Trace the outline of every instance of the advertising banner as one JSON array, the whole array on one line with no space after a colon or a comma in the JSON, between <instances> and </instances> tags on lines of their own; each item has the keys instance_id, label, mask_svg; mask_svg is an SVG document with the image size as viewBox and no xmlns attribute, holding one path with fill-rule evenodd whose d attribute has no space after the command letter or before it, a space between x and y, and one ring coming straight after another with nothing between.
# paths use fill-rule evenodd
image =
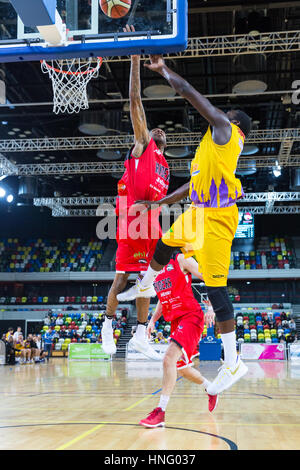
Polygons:
<instances>
[{"instance_id":1,"label":"advertising banner","mask_svg":"<svg viewBox=\"0 0 300 470\"><path fill-rule=\"evenodd\" d=\"M280 343L281 344L269 344L247 343L243 343L241 346L241 358L247 360L285 360L285 345Z\"/></svg>"},{"instance_id":2,"label":"advertising banner","mask_svg":"<svg viewBox=\"0 0 300 470\"><path fill-rule=\"evenodd\" d=\"M129 341L126 347L126 360L138 360L149 361L153 361L153 359L148 358L144 355L137 351L132 348ZM168 347L168 344L164 343L160 344L161 343L151 343L151 347L152 347L154 351L161 355L162 360L164 358L163 357Z\"/></svg>"},{"instance_id":3,"label":"advertising banner","mask_svg":"<svg viewBox=\"0 0 300 470\"><path fill-rule=\"evenodd\" d=\"M110 360L111 356L104 353L103 349L101 344L93 343L69 343L69 351L68 360L86 360L88 361L93 360Z\"/></svg>"}]
</instances>

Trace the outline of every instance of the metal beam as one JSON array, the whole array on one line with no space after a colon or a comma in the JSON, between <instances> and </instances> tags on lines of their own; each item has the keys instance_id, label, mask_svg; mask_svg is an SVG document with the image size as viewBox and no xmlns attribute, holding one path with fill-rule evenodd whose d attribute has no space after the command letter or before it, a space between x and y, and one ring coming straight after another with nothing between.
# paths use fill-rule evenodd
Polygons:
<instances>
[{"instance_id":1,"label":"metal beam","mask_svg":"<svg viewBox=\"0 0 300 470\"><path fill-rule=\"evenodd\" d=\"M0 104L0 108L8 108L12 107L16 108L37 107L45 107L49 106L53 107L53 101L48 102L24 102L4 104ZM227 92L225 93L208 94L202 95L209 99L216 99L231 98L246 97L245 93L231 93ZM90 99L89 102L90 105L102 103L101 104L127 103L129 99L127 98L112 98L108 99ZM264 91L255 93L255 96L265 96L263 97L280 95L281 96L290 94L294 93L294 90L273 90L271 91ZM149 102L156 101L154 102L164 101L162 102L171 101L183 101L184 98L176 95L175 97L165 99L165 97L159 98L158 97L152 98L141 98L143 103ZM4 117L11 117L11 114L7 115L5 113ZM36 114L38 117L41 113ZM249 104L249 106L253 106L253 104Z\"/></svg>"},{"instance_id":2,"label":"metal beam","mask_svg":"<svg viewBox=\"0 0 300 470\"><path fill-rule=\"evenodd\" d=\"M34 206L50 206L54 205L67 206L97 206L101 204L115 204L116 200L115 196L93 196L89 197L69 197L47 198L38 198L34 199ZM247 193L241 201L243 203L265 203L270 201L279 202L289 202L300 201L300 192L273 192ZM188 203L191 201L187 198L182 201L182 203Z\"/></svg>"},{"instance_id":3,"label":"metal beam","mask_svg":"<svg viewBox=\"0 0 300 470\"><path fill-rule=\"evenodd\" d=\"M66 213L62 213L58 210L54 209L51 214L55 217L96 217L96 209L69 209ZM300 206L274 206L268 214L289 215L296 215L300 214ZM254 215L262 215L267 214L264 206L239 206L239 211L245 211L250 212Z\"/></svg>"},{"instance_id":4,"label":"metal beam","mask_svg":"<svg viewBox=\"0 0 300 470\"><path fill-rule=\"evenodd\" d=\"M232 4L232 5L217 6L217 5L209 7L205 6L201 7L189 8L188 13L192 15L200 13L210 13L239 11L254 10L252 9L261 10L282 9L300 7L300 2L295 0L296 1L276 2L267 2L262 4L260 3L248 1L243 3L239 5Z\"/></svg>"},{"instance_id":5,"label":"metal beam","mask_svg":"<svg viewBox=\"0 0 300 470\"><path fill-rule=\"evenodd\" d=\"M166 55L166 58L174 59L193 58L200 58L216 56L230 56L261 53L265 54L272 53L283 53L295 51L299 51L300 47L300 31L284 31L256 34L258 35L247 34L220 36L213 36L189 38L187 48L185 51L174 54L173 53ZM129 61L129 57L116 56L107 58L106 61L112 62ZM142 57L146 60L148 58Z\"/></svg>"},{"instance_id":6,"label":"metal beam","mask_svg":"<svg viewBox=\"0 0 300 470\"><path fill-rule=\"evenodd\" d=\"M94 217L99 216L97 209L90 206L101 206L105 204L115 207L116 196L101 197L71 197L49 198L36 198L33 202L35 207L47 207L51 209L53 217ZM300 192L268 192L266 193L249 193L238 203L240 211L247 211L256 214L300 214L300 205L279 206L275 206L275 202L291 202L300 201ZM182 209L177 204L173 207L164 206L163 215L167 215L171 212L178 216L182 213ZM265 206L253 205L240 205L247 203L265 203ZM190 199L186 198L180 204L190 204ZM111 211L114 215L114 210ZM109 209L107 206L105 210Z\"/></svg>"},{"instance_id":7,"label":"metal beam","mask_svg":"<svg viewBox=\"0 0 300 470\"><path fill-rule=\"evenodd\" d=\"M18 172L16 165L15 165L9 161L6 157L1 154L0 155L0 176L8 176L13 174L17 174Z\"/></svg>"},{"instance_id":8,"label":"metal beam","mask_svg":"<svg viewBox=\"0 0 300 470\"><path fill-rule=\"evenodd\" d=\"M7 165L8 159L4 160L3 166L0 158L0 176L6 175L29 176L42 176L66 175L89 174L103 174L120 173L124 172L124 162L89 162L67 163L37 164ZM264 168L273 167L279 159L279 156L244 156L239 159L238 169L247 169L249 165L249 160L255 160L257 168ZM182 171L189 172L191 159L179 159L177 160L168 160L170 171L174 173ZM287 160L281 163L281 167L300 167L300 155L293 155Z\"/></svg>"},{"instance_id":9,"label":"metal beam","mask_svg":"<svg viewBox=\"0 0 300 470\"><path fill-rule=\"evenodd\" d=\"M11 152L28 152L76 150L120 149L127 149L132 146L134 140L133 135L119 135L117 136L74 137L30 139L4 139L0 140L0 152L10 153ZM247 143L259 143L300 141L300 128L291 128L289 129L268 129L252 131L247 138ZM202 137L202 133L191 132L189 133L173 133L167 135L168 146L198 146Z\"/></svg>"}]
</instances>

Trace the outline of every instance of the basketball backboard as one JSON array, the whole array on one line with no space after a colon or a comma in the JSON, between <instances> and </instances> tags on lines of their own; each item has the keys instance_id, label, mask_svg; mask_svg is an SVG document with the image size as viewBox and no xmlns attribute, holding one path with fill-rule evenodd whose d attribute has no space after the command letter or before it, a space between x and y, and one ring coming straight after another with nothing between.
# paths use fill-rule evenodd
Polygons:
<instances>
[{"instance_id":1,"label":"basketball backboard","mask_svg":"<svg viewBox=\"0 0 300 470\"><path fill-rule=\"evenodd\" d=\"M58 46L52 46L46 43L36 27L25 25L17 14L12 3L7 0L0 0L0 62L17 62L25 60L29 61L45 59L61 59L73 57L116 56L135 54L139 53L143 54L177 52L185 49L187 45L187 0L132 0L130 8L127 15L121 18L113 19L104 14L99 4L99 0L57 0L56 5L57 10L67 29L66 44ZM136 33L123 33L123 27L127 24L134 25ZM36 26L41 26L36 18Z\"/></svg>"}]
</instances>

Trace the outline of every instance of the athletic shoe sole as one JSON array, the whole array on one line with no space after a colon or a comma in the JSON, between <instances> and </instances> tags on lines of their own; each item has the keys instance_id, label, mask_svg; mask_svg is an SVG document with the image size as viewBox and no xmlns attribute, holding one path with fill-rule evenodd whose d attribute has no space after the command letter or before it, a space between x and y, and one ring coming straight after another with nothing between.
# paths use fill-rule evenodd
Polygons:
<instances>
[{"instance_id":1,"label":"athletic shoe sole","mask_svg":"<svg viewBox=\"0 0 300 470\"><path fill-rule=\"evenodd\" d=\"M140 346L133 342L131 343L131 347L142 354L150 359L157 361L162 361L162 358L158 355L156 356L155 354L149 353L146 351Z\"/></svg>"},{"instance_id":2,"label":"athletic shoe sole","mask_svg":"<svg viewBox=\"0 0 300 470\"><path fill-rule=\"evenodd\" d=\"M207 393L211 395L214 395L219 394L226 390L230 388L239 380L248 372L248 368L243 362L242 365L242 369L240 370L238 375L232 379L231 383L226 386L222 388L217 390L213 390L209 389L209 386L207 389Z\"/></svg>"},{"instance_id":3,"label":"athletic shoe sole","mask_svg":"<svg viewBox=\"0 0 300 470\"><path fill-rule=\"evenodd\" d=\"M147 428L154 428L161 427L165 427L165 422L160 423L153 425L142 423L140 422L139 424Z\"/></svg>"}]
</instances>

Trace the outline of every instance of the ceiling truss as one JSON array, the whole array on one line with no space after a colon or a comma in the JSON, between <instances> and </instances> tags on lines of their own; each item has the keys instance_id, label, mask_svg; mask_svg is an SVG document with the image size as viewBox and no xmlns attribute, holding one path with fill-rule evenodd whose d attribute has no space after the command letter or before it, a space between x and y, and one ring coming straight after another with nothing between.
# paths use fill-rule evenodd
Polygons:
<instances>
[{"instance_id":1,"label":"ceiling truss","mask_svg":"<svg viewBox=\"0 0 300 470\"><path fill-rule=\"evenodd\" d=\"M105 197L72 197L50 198L40 198L34 199L34 206L39 207L49 207L52 211L52 216L57 217L100 217L99 208L101 205L105 211L110 211L109 216L114 214L113 206L115 206L116 198L113 196ZM277 206L274 203L283 202L295 203L300 201L300 192L269 192L265 193L247 193L239 204L239 209L248 211L254 214L300 214L300 205L296 204ZM179 215L182 211L176 204L172 210L175 215ZM191 201L188 198L182 201L182 204L187 204ZM171 211L164 207L164 214L166 215ZM97 206L98 208L93 208L90 206ZM264 203L264 205L257 205L260 203ZM251 204L248 207L245 203Z\"/></svg>"},{"instance_id":2,"label":"ceiling truss","mask_svg":"<svg viewBox=\"0 0 300 470\"><path fill-rule=\"evenodd\" d=\"M119 149L129 149L133 145L134 139L133 135L120 135L118 136L73 137L53 138L27 139L4 139L0 140L0 152L8 153L15 152L31 152L52 151L79 150ZM256 143L261 143L284 142L289 143L300 140L300 129L296 128L288 129L268 129L252 131L247 138L247 144ZM192 133L173 133L167 135L168 146L197 146L202 136L201 133L190 132Z\"/></svg>"}]
</instances>

